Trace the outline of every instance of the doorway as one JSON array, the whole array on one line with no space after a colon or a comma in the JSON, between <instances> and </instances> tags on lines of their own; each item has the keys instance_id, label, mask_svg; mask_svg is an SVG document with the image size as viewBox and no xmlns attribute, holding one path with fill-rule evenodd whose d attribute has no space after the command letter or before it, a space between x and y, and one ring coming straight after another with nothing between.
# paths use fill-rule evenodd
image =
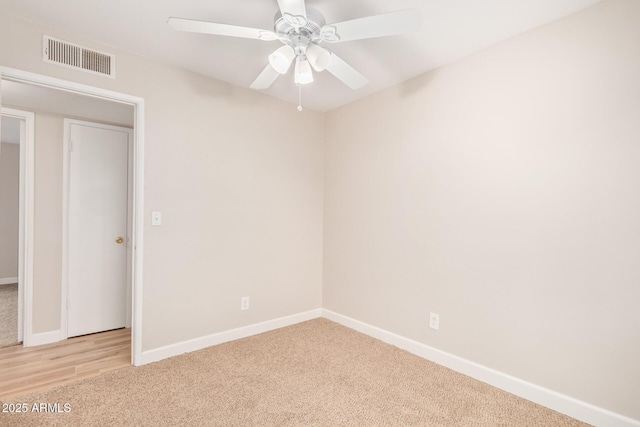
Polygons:
<instances>
[{"instance_id":1,"label":"doorway","mask_svg":"<svg viewBox=\"0 0 640 427\"><path fill-rule=\"evenodd\" d=\"M142 276L142 227L143 221L142 210L143 188L144 106L144 102L142 98L67 81L0 66L0 78L4 81L19 83L34 87L39 87L64 93L77 95L81 98L99 99L132 107L134 126L132 142L132 198L131 250L128 259L131 264L130 274L131 280L131 323L132 337L131 360L133 365L139 365L142 351L141 340ZM25 284L24 346L28 346L55 342L66 338L67 330L66 300L60 299L60 316L57 329L43 333L34 333L33 316L29 311L33 308L33 283L26 279ZM25 256L25 272L29 278L33 279L33 253ZM27 207L26 217L33 214L33 205ZM29 242L29 250L33 251L33 243ZM33 179L33 169L29 178Z\"/></svg>"},{"instance_id":2,"label":"doorway","mask_svg":"<svg viewBox=\"0 0 640 427\"><path fill-rule=\"evenodd\" d=\"M19 267L20 205L20 177L21 161L20 157L21 143L24 136L24 119L13 114L9 110L3 109L1 116L0 155L0 348L16 345L22 341L21 323L19 319L20 305Z\"/></svg>"}]
</instances>

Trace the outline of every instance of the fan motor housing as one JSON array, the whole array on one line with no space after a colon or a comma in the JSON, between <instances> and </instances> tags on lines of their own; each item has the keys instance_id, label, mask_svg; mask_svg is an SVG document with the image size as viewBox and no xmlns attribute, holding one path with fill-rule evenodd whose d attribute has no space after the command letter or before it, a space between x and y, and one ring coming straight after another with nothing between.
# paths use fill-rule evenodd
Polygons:
<instances>
[{"instance_id":1,"label":"fan motor housing","mask_svg":"<svg viewBox=\"0 0 640 427\"><path fill-rule=\"evenodd\" d=\"M320 39L320 32L322 28L326 23L325 19L321 13L313 8L307 7L306 12L307 21L306 24L298 28L292 25L283 17L281 12L276 13L274 20L274 31L282 41L290 45L294 36L302 34L311 41L316 41Z\"/></svg>"}]
</instances>

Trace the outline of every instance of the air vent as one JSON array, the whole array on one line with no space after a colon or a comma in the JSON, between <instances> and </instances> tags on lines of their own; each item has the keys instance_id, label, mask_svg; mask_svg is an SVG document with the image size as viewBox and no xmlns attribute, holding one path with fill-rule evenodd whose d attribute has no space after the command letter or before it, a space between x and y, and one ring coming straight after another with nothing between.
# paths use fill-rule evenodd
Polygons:
<instances>
[{"instance_id":1,"label":"air vent","mask_svg":"<svg viewBox=\"0 0 640 427\"><path fill-rule=\"evenodd\" d=\"M43 39L43 60L46 62L54 63L79 70L113 78L115 78L115 56L83 47L69 42L53 38L45 35Z\"/></svg>"}]
</instances>

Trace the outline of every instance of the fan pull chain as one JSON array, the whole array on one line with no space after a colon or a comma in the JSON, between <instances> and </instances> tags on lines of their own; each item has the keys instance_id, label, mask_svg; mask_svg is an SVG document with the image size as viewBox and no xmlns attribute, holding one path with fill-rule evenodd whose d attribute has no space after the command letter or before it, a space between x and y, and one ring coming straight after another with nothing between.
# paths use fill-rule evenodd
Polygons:
<instances>
[{"instance_id":1,"label":"fan pull chain","mask_svg":"<svg viewBox=\"0 0 640 427\"><path fill-rule=\"evenodd\" d=\"M299 84L298 86L299 92L299 101L297 109L300 113L303 109L303 108L301 104L302 96L301 94L302 90L302 85Z\"/></svg>"}]
</instances>

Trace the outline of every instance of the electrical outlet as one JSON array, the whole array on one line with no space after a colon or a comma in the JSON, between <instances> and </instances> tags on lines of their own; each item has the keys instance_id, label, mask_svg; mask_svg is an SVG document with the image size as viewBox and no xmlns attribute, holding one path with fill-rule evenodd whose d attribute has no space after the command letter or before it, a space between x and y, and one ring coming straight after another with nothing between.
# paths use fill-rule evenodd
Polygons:
<instances>
[{"instance_id":1,"label":"electrical outlet","mask_svg":"<svg viewBox=\"0 0 640 427\"><path fill-rule=\"evenodd\" d=\"M241 300L240 309L244 311L249 309L249 304L250 300L249 297L242 297Z\"/></svg>"},{"instance_id":2,"label":"electrical outlet","mask_svg":"<svg viewBox=\"0 0 640 427\"><path fill-rule=\"evenodd\" d=\"M436 330L439 330L439 315L435 313L430 313L429 323L429 327Z\"/></svg>"}]
</instances>

